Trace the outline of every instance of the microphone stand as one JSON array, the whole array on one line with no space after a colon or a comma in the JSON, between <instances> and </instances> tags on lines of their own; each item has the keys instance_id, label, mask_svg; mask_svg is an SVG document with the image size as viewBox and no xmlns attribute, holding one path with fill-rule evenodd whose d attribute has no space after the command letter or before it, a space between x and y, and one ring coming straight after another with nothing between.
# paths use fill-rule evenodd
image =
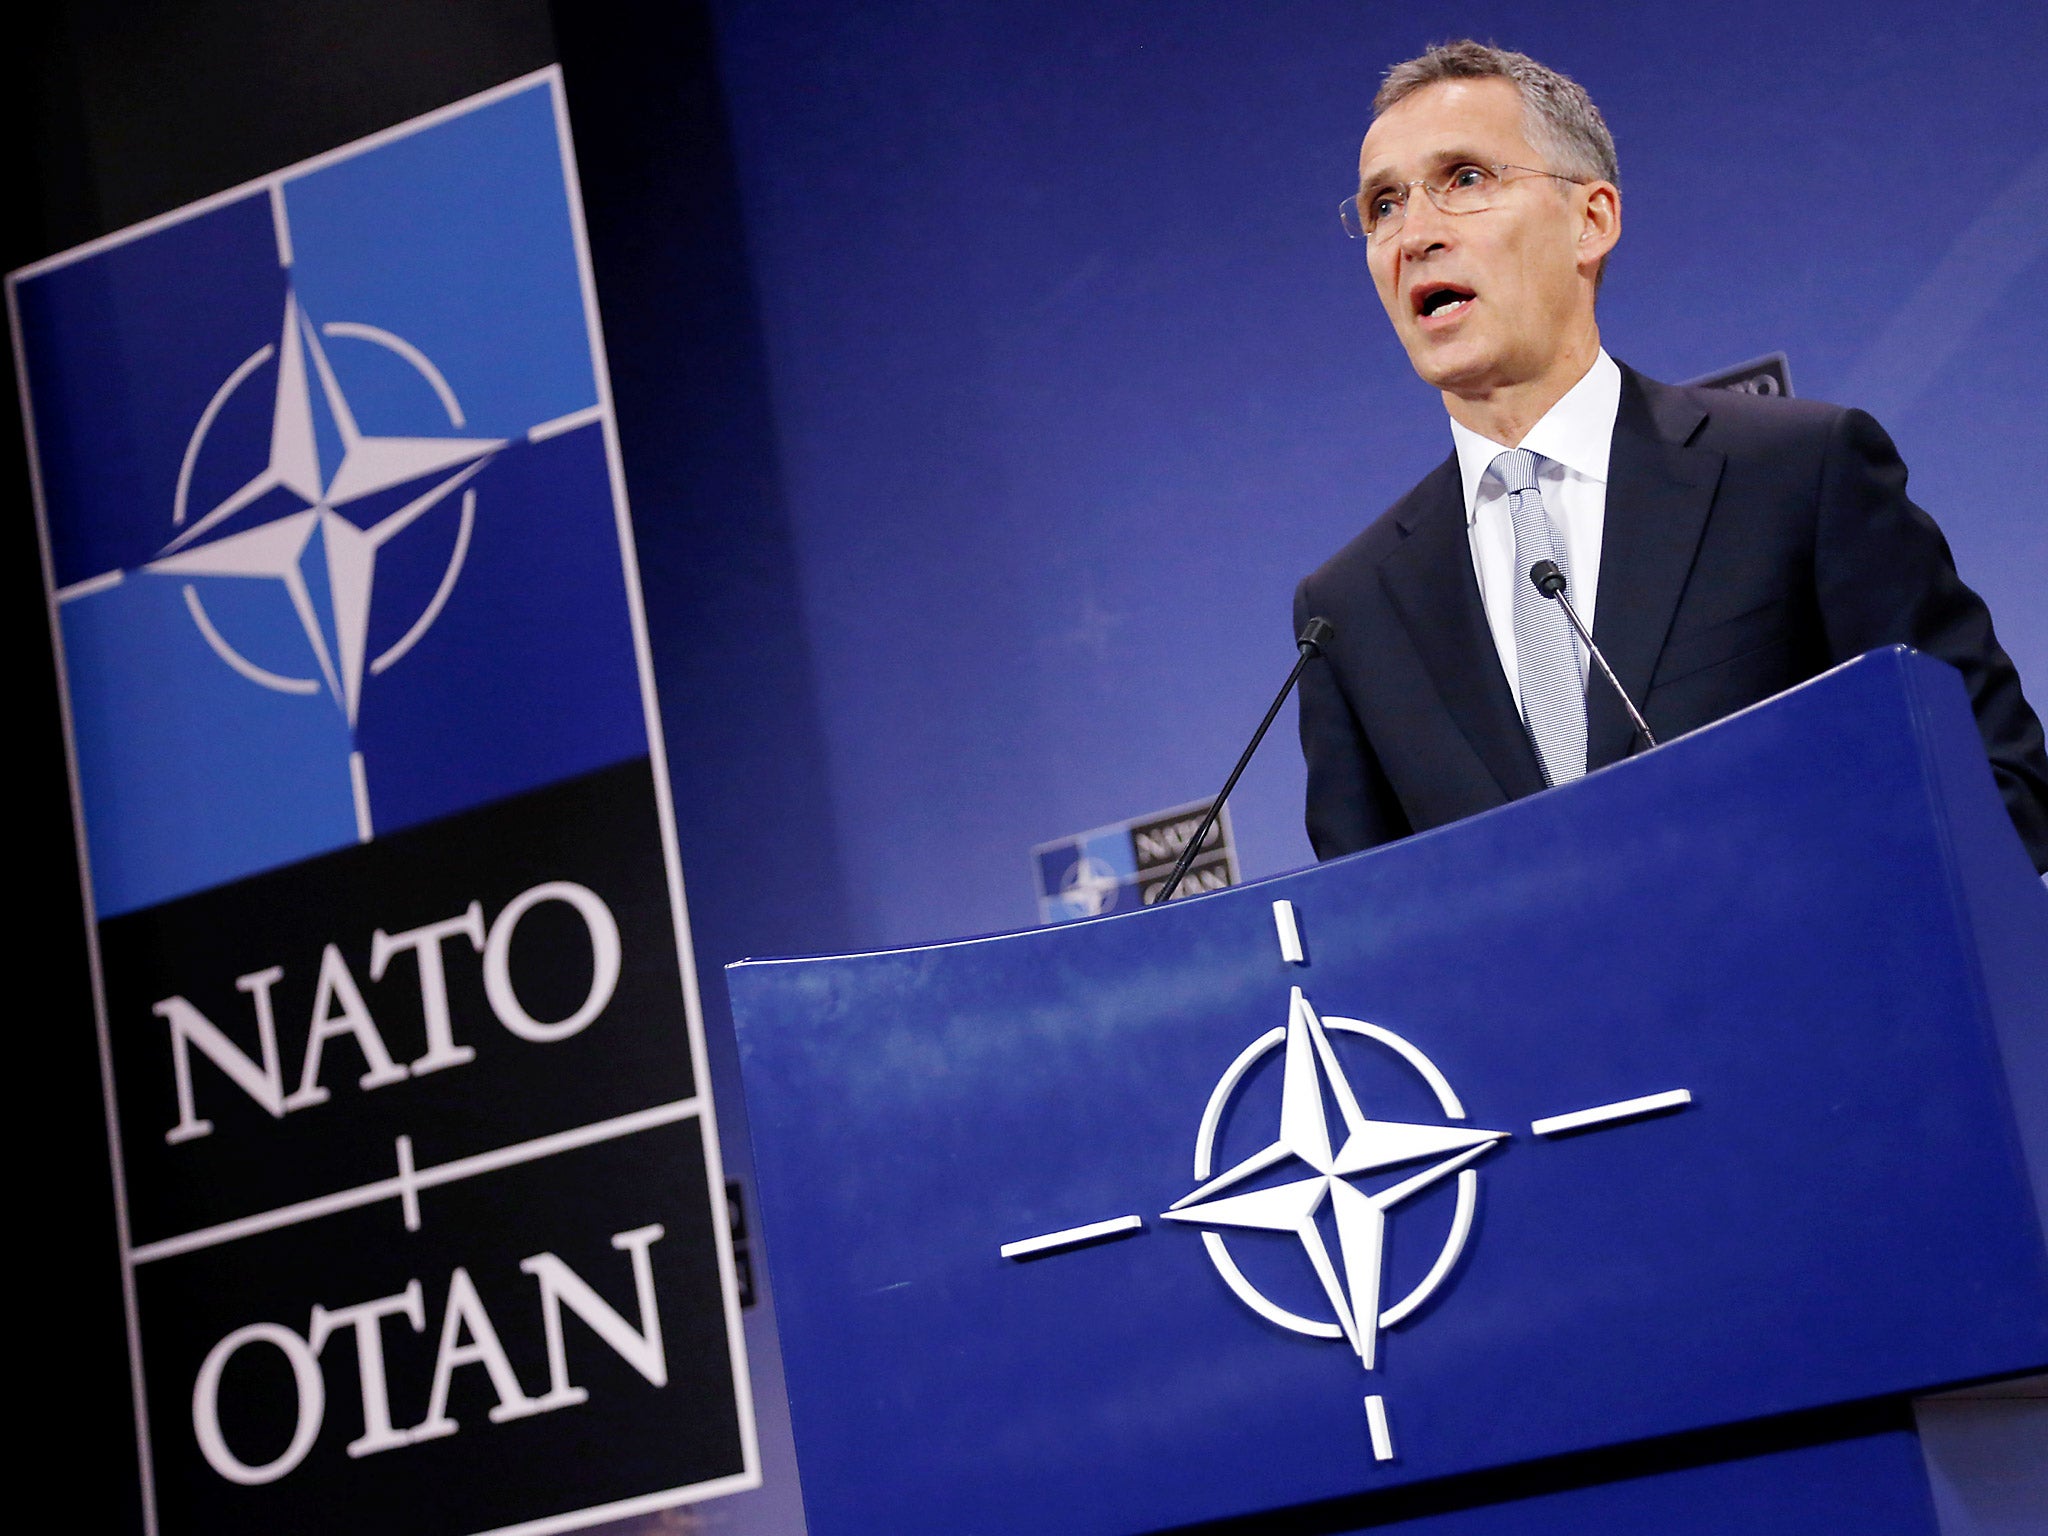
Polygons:
<instances>
[{"instance_id":1,"label":"microphone stand","mask_svg":"<svg viewBox=\"0 0 2048 1536\"><path fill-rule=\"evenodd\" d=\"M1636 706L1617 678L1566 594L1566 578L1555 561L1547 559L1534 563L1528 577L1542 595L1559 602L1576 633L1623 704L1636 729L1653 749L1658 743Z\"/></svg>"},{"instance_id":2,"label":"microphone stand","mask_svg":"<svg viewBox=\"0 0 2048 1536\"><path fill-rule=\"evenodd\" d=\"M1188 840L1171 874L1153 904L1163 904L1173 897L1241 775L1255 753L1309 660L1321 653L1322 646L1334 633L1334 627L1320 616L1309 620L1297 640L1299 655L1286 680L1196 831Z\"/></svg>"}]
</instances>

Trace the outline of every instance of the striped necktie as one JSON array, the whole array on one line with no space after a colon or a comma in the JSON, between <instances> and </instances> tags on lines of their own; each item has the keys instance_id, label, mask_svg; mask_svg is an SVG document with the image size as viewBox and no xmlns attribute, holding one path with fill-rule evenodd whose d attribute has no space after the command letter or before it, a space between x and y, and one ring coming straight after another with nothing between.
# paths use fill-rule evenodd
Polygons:
<instances>
[{"instance_id":1,"label":"striped necktie","mask_svg":"<svg viewBox=\"0 0 2048 1536\"><path fill-rule=\"evenodd\" d=\"M1556 785L1581 776L1586 772L1587 730L1585 688L1570 627L1560 604L1542 595L1527 577L1531 567L1544 558L1555 561L1570 583L1570 569L1561 540L1544 505L1538 485L1539 457L1526 449L1515 449L1498 454L1490 467L1507 488L1515 544L1512 617L1517 653L1518 685L1523 718L1549 784Z\"/></svg>"}]
</instances>

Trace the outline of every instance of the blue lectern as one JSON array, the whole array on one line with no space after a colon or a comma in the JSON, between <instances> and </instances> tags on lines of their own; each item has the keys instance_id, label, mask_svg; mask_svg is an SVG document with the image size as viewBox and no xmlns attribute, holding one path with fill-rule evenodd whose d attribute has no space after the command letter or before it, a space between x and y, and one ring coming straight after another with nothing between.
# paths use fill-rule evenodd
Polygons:
<instances>
[{"instance_id":1,"label":"blue lectern","mask_svg":"<svg viewBox=\"0 0 2048 1536\"><path fill-rule=\"evenodd\" d=\"M1540 797L1326 866L1125 916L895 952L737 965L729 971L798 1453L812 1534L1147 1533L1209 1521L1248 1531L1931 1533L1935 1516L1906 1401L1920 1393L2048 1369L2048 902L2002 812L1955 674L1904 650L1875 653L1738 716Z\"/></svg>"}]
</instances>

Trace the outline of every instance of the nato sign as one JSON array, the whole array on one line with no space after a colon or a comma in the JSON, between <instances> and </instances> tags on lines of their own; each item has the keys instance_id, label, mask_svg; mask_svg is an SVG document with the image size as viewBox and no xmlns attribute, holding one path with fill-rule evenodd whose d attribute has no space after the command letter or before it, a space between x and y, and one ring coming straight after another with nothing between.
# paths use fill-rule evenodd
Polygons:
<instances>
[{"instance_id":1,"label":"nato sign","mask_svg":"<svg viewBox=\"0 0 2048 1536\"><path fill-rule=\"evenodd\" d=\"M759 1471L667 783L610 400L558 72L548 70L12 275L8 290L30 434L93 928L99 1036L112 1136L146 1507L152 1530L557 1531L757 1484Z\"/></svg>"}]
</instances>

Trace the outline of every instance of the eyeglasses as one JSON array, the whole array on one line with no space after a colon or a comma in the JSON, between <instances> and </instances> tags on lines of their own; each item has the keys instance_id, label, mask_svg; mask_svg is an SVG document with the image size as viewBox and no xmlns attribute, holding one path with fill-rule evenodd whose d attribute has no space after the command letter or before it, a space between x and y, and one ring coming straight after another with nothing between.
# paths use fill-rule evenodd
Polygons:
<instances>
[{"instance_id":1,"label":"eyeglasses","mask_svg":"<svg viewBox=\"0 0 2048 1536\"><path fill-rule=\"evenodd\" d=\"M1382 241L1401 229L1411 188L1422 187L1434 206L1445 214L1458 215L1485 210L1498 202L1511 173L1545 176L1579 186L1583 180L1535 168L1502 164L1486 166L1466 163L1435 175L1385 187L1344 199L1339 208L1340 218L1348 237Z\"/></svg>"}]
</instances>

